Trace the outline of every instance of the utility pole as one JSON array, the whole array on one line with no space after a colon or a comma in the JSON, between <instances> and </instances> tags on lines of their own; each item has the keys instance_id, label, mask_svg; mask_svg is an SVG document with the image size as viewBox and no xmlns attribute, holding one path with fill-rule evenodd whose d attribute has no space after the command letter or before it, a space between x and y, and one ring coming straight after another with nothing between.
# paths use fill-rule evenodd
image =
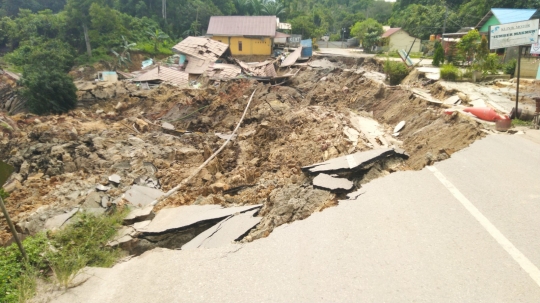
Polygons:
<instances>
[{"instance_id":1,"label":"utility pole","mask_svg":"<svg viewBox=\"0 0 540 303\"><path fill-rule=\"evenodd\" d=\"M448 12L448 8L445 2L445 16L443 28L442 40L442 44L443 50L445 50L444 37L444 36L446 29L447 20Z\"/></svg>"}]
</instances>

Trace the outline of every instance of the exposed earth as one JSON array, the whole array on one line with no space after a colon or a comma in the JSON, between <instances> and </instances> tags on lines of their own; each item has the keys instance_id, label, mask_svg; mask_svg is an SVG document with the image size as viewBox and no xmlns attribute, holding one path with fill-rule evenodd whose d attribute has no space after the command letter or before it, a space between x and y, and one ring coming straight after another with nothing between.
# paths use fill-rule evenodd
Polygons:
<instances>
[{"instance_id":1,"label":"exposed earth","mask_svg":"<svg viewBox=\"0 0 540 303\"><path fill-rule=\"evenodd\" d=\"M372 180L399 170L419 170L425 166L448 158L490 131L488 126L462 113L445 113L446 107L420 98L406 87L392 87L385 84L380 63L373 59L357 58L322 58L317 67L304 67L286 84L272 85L244 79L213 83L199 89L181 89L164 84L154 90L141 90L134 84L122 82L101 86L86 82L78 82L81 107L67 114L40 116L22 113L12 116L0 113L2 135L0 158L16 168L16 172L4 188L11 194L5 203L20 233L26 235L43 230L46 220L77 207L102 212L106 207L127 205L123 196L132 184L151 182L154 187L166 192L186 178L225 142L215 134L230 134L238 122L252 92L256 91L251 105L236 137L217 157L176 194L158 204L153 212L176 206L217 204L225 207L262 204L261 221L243 240L249 241L268 236L275 227L296 220L305 219L313 213L338 204L346 194L315 188L311 185L313 177L302 172L301 167L353 153L384 147L404 149L409 158L393 158L373 164L351 178L356 189ZM421 75L411 75L407 86L431 90L436 84L423 81ZM0 244L10 243L10 235L6 225L0 231ZM110 182L108 177L115 174L122 178L118 186ZM394 135L394 126L405 120L405 127ZM454 94L436 89L439 99ZM112 187L105 191L95 190L98 184ZM163 122L173 124L174 131L161 126Z\"/></svg>"}]
</instances>

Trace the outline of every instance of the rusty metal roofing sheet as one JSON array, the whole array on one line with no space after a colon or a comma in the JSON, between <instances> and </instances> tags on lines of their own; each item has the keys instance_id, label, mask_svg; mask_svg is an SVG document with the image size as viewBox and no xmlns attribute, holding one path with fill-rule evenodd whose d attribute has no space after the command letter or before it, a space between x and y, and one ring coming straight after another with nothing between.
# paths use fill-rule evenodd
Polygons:
<instances>
[{"instance_id":1,"label":"rusty metal roofing sheet","mask_svg":"<svg viewBox=\"0 0 540 303\"><path fill-rule=\"evenodd\" d=\"M274 37L276 33L277 21L276 16L211 16L209 24L207 34L219 36L257 36Z\"/></svg>"},{"instance_id":2,"label":"rusty metal roofing sheet","mask_svg":"<svg viewBox=\"0 0 540 303\"><path fill-rule=\"evenodd\" d=\"M164 81L179 85L180 86L188 85L188 73L171 68L162 66L161 67L157 67L141 75L133 80L137 82L158 81Z\"/></svg>"},{"instance_id":3,"label":"rusty metal roofing sheet","mask_svg":"<svg viewBox=\"0 0 540 303\"><path fill-rule=\"evenodd\" d=\"M300 46L293 52L286 57L281 64L281 67L287 67L292 65L300 58L302 50L302 47Z\"/></svg>"},{"instance_id":4,"label":"rusty metal roofing sheet","mask_svg":"<svg viewBox=\"0 0 540 303\"><path fill-rule=\"evenodd\" d=\"M217 80L226 80L234 78L241 74L241 68L235 65L231 64L218 63L214 63L209 66L208 71L208 75L210 79Z\"/></svg>"},{"instance_id":5,"label":"rusty metal roofing sheet","mask_svg":"<svg viewBox=\"0 0 540 303\"><path fill-rule=\"evenodd\" d=\"M268 60L260 63L252 64L248 64L237 59L234 59L239 66L243 69L245 73L251 75L251 76L264 77L275 77L278 75L277 74L274 67L274 61L272 61Z\"/></svg>"},{"instance_id":6,"label":"rusty metal roofing sheet","mask_svg":"<svg viewBox=\"0 0 540 303\"><path fill-rule=\"evenodd\" d=\"M381 37L384 38L390 37L392 35L397 32L401 30L401 28L392 28L388 29L385 33L383 33Z\"/></svg>"},{"instance_id":7,"label":"rusty metal roofing sheet","mask_svg":"<svg viewBox=\"0 0 540 303\"><path fill-rule=\"evenodd\" d=\"M209 65L216 60L206 60L200 59L192 56L188 56L186 57L187 63L185 70L188 74L195 74L197 75L202 74L207 70Z\"/></svg>"},{"instance_id":8,"label":"rusty metal roofing sheet","mask_svg":"<svg viewBox=\"0 0 540 303\"><path fill-rule=\"evenodd\" d=\"M204 60L209 60L213 62L223 55L227 50L229 46L227 44L205 37L195 37L189 36L173 47L173 50L194 57Z\"/></svg>"}]
</instances>

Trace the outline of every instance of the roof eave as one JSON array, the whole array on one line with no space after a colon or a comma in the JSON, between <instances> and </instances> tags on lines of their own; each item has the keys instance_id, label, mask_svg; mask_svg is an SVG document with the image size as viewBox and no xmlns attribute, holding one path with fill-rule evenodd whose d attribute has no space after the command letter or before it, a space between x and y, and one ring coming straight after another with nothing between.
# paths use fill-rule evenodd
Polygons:
<instances>
[{"instance_id":1,"label":"roof eave","mask_svg":"<svg viewBox=\"0 0 540 303\"><path fill-rule=\"evenodd\" d=\"M481 28L489 19L490 18L493 16L493 12L490 10L479 22L475 27L477 29Z\"/></svg>"}]
</instances>

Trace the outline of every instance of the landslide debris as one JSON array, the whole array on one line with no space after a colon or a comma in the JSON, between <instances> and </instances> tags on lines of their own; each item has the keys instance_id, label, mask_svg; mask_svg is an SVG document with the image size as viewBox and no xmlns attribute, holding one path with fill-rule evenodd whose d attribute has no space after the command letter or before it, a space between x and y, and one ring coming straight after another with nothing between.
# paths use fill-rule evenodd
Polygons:
<instances>
[{"instance_id":1,"label":"landslide debris","mask_svg":"<svg viewBox=\"0 0 540 303\"><path fill-rule=\"evenodd\" d=\"M396 170L417 169L445 158L483 136L480 125L457 114L445 115L443 110L417 98L410 92L397 88L388 88L381 80L374 62L364 62L360 68L356 60L352 69L305 68L286 85L273 86L250 80L238 80L214 83L200 89L181 89L164 84L153 90L137 90L131 84L121 83L108 88L99 87L80 90L80 97L87 96L85 106L64 115L37 116L24 114L0 118L10 123L12 130L3 133L0 158L16 168L16 172L5 187L10 194L6 205L21 233L30 234L42 229L48 219L77 207L100 208L129 204L122 196L132 185L144 180L156 184L165 192L177 185L208 158L224 141L215 133L230 134L241 115L253 90L257 89L251 106L236 138L195 178L177 194L159 204L153 211L174 206L216 204L226 207L245 205L264 204L259 214L263 219L245 239L251 240L266 236L279 225L308 217L312 213L337 204L339 194L312 188L312 178L301 171L301 167L357 152L380 147L401 147L410 155L408 159L391 159L384 163L376 163L361 175L353 176L355 184L359 185ZM379 120L382 135L362 132L354 122L358 118ZM408 122L398 137L391 136L394 126L401 121ZM5 227L0 232L0 243L6 244L10 237ZM120 184L108 181L112 173L121 177ZM169 123L166 129L161 126L163 122Z\"/></svg>"}]
</instances>

